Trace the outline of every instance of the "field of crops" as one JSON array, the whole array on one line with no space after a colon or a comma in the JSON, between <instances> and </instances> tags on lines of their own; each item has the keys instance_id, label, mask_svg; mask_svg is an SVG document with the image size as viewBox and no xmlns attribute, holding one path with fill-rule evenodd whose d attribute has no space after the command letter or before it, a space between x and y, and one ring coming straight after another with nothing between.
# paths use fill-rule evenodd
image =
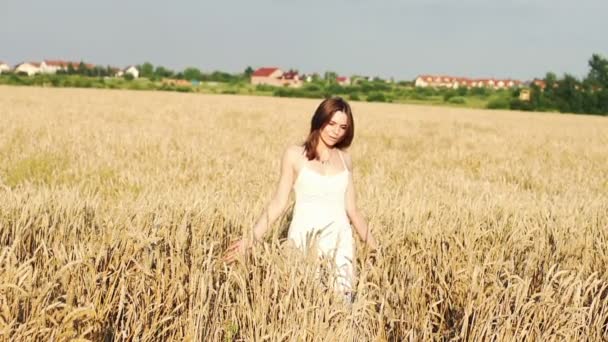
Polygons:
<instances>
[{"instance_id":1,"label":"field of crops","mask_svg":"<svg viewBox=\"0 0 608 342\"><path fill-rule=\"evenodd\" d=\"M0 87L0 339L15 341L84 339L95 340L287 341L298 340L358 341L411 340L608 340L608 122L607 118L544 113L527 113L351 102L355 118L355 138L351 149L358 204L384 251L376 257L359 248L357 296L353 306L345 305L317 281L314 262L283 246L291 214L289 209L250 257L234 265L225 265L220 258L226 245L252 227L272 194L278 178L280 158L286 146L303 140L318 100L107 90Z\"/></svg>"}]
</instances>

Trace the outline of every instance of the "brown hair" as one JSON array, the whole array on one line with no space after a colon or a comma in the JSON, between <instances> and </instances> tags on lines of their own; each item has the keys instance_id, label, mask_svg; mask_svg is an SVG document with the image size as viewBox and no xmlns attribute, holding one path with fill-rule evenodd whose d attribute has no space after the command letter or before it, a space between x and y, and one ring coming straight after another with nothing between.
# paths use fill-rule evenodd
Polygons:
<instances>
[{"instance_id":1,"label":"brown hair","mask_svg":"<svg viewBox=\"0 0 608 342\"><path fill-rule=\"evenodd\" d=\"M347 127L343 138L334 145L341 150L350 146L354 137L354 123L352 113L350 106L345 100L340 97L330 97L321 102L314 114L311 121L310 133L303 144L307 159L312 160L318 158L316 147L319 141L320 135L320 131L329 123L335 112L340 111L344 112L347 116Z\"/></svg>"}]
</instances>

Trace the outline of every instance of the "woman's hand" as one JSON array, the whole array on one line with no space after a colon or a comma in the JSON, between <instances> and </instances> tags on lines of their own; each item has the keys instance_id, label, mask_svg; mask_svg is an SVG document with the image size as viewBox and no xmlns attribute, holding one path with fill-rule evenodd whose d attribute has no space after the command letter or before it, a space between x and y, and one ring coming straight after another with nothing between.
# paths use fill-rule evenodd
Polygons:
<instances>
[{"instance_id":1,"label":"woman's hand","mask_svg":"<svg viewBox=\"0 0 608 342\"><path fill-rule=\"evenodd\" d=\"M378 243L374 237L370 234L367 237L367 241L365 241L366 244L369 249L370 252L378 251L380 247Z\"/></svg>"},{"instance_id":2,"label":"woman's hand","mask_svg":"<svg viewBox=\"0 0 608 342\"><path fill-rule=\"evenodd\" d=\"M228 247L224 253L223 260L224 262L231 263L237 259L239 255L244 255L253 245L252 241L248 239L244 238L234 242Z\"/></svg>"},{"instance_id":3,"label":"woman's hand","mask_svg":"<svg viewBox=\"0 0 608 342\"><path fill-rule=\"evenodd\" d=\"M380 246L376 246L375 248L370 250L368 255L366 256L368 257L370 262L372 265L376 264L381 260L383 259L383 253Z\"/></svg>"}]
</instances>

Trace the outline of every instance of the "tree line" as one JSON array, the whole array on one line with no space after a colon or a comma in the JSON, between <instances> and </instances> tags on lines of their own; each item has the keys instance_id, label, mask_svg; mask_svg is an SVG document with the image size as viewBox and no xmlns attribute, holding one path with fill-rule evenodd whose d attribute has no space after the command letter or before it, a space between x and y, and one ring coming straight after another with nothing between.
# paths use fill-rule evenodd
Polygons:
<instances>
[{"instance_id":1,"label":"tree line","mask_svg":"<svg viewBox=\"0 0 608 342\"><path fill-rule=\"evenodd\" d=\"M151 62L146 62L136 66L139 72L139 76L147 78L153 81L157 81L166 78L214 82L232 83L241 82L248 82L251 75L254 71L251 67L247 67L243 73L232 74L220 71L214 71L209 73L205 73L194 67L188 67L181 71L174 71L161 65L155 66ZM84 62L80 62L77 66L71 63L67 65L66 69L57 71L57 75L76 75L92 77L110 77L115 75L119 70L110 66L99 66L89 67Z\"/></svg>"},{"instance_id":2,"label":"tree line","mask_svg":"<svg viewBox=\"0 0 608 342\"><path fill-rule=\"evenodd\" d=\"M554 72L548 72L544 78L544 89L535 84L531 85L530 101L525 101L515 98L511 101L510 108L512 109L536 111L555 111L573 113L578 113L608 115L608 59L594 53L588 62L589 70L587 76L580 80L571 74L565 74L562 78L558 78Z\"/></svg>"},{"instance_id":3,"label":"tree line","mask_svg":"<svg viewBox=\"0 0 608 342\"><path fill-rule=\"evenodd\" d=\"M161 66L155 66L148 62L136 66L140 73L140 77L144 77L153 81L165 78L182 79L190 81L218 82L227 83L249 82L250 76L254 71L252 67L247 67L243 73L239 73L233 74L220 71L214 71L206 74L196 67L188 67L181 71L176 72L168 68Z\"/></svg>"},{"instance_id":4,"label":"tree line","mask_svg":"<svg viewBox=\"0 0 608 342\"><path fill-rule=\"evenodd\" d=\"M370 79L362 76L352 76L352 85L342 86L336 82L337 73L328 70L323 75L311 74L312 81L299 88L276 87L267 85L257 85L253 91L283 97L323 98L334 95L340 95L356 101L391 102L413 102L442 103L467 106L473 103L485 103L485 108L496 109L508 109L534 111L552 111L604 115L608 115L608 59L594 53L588 62L589 70L586 76L580 80L568 73L559 79L554 72L548 72L544 78L544 88L532 82L529 89L530 93L529 101L519 97L523 89L497 90L486 88L468 88L451 89L414 87L411 81L388 82L379 78ZM28 85L39 84L49 84L53 86L141 88L151 87L157 89L151 85L131 84L129 75L124 75L127 83L92 81L107 76L114 76L119 69L109 67L97 66L91 67L81 62L77 64L68 64L66 70L59 70L56 76L50 75L22 78L15 74L2 75L0 83ZM234 74L218 71L206 73L192 66L177 72L162 66L146 62L136 66L139 71L139 76L152 81L158 81L166 78L205 82L215 82L223 84L228 88L219 90L223 93L242 93L242 88L249 84L253 69L249 66L243 72ZM174 88L164 84L157 87L161 90L193 91L185 87ZM65 78L60 75L76 75L84 78ZM251 94L252 88L246 91Z\"/></svg>"}]
</instances>

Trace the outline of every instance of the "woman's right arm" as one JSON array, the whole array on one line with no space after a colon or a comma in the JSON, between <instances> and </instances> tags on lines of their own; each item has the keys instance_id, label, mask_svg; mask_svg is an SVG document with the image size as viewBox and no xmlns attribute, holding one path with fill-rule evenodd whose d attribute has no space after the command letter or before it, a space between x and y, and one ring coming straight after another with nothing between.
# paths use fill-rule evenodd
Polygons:
<instances>
[{"instance_id":1,"label":"woman's right arm","mask_svg":"<svg viewBox=\"0 0 608 342\"><path fill-rule=\"evenodd\" d=\"M288 147L284 153L281 162L281 171L279 181L273 197L267 206L266 209L259 218L253 228L253 239L259 240L263 237L267 230L283 212L287 206L289 196L295 177L294 165L295 159L295 147Z\"/></svg>"},{"instance_id":2,"label":"woman's right arm","mask_svg":"<svg viewBox=\"0 0 608 342\"><path fill-rule=\"evenodd\" d=\"M229 246L224 255L224 260L228 262L233 262L237 255L242 253L248 248L252 246L253 242L261 240L268 229L283 212L287 206L289 195L295 179L295 165L298 146L293 146L286 149L281 160L281 170L278 184L273 197L266 207L264 211L255 224L252 231L252 235L247 234L245 238L239 240Z\"/></svg>"}]
</instances>

